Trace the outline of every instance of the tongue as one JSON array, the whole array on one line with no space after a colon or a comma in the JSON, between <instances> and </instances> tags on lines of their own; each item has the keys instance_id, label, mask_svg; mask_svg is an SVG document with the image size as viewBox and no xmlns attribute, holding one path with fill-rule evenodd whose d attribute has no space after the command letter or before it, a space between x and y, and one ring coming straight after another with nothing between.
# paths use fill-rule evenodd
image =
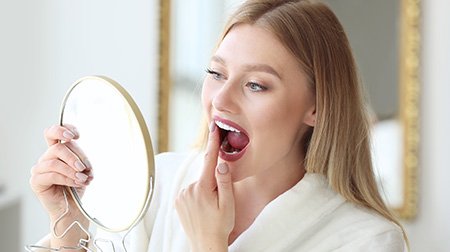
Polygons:
<instances>
[{"instance_id":1,"label":"tongue","mask_svg":"<svg viewBox=\"0 0 450 252\"><path fill-rule=\"evenodd\" d=\"M229 132L227 135L227 139L229 144L235 149L242 149L247 145L249 141L248 137L244 134L236 132Z\"/></svg>"}]
</instances>

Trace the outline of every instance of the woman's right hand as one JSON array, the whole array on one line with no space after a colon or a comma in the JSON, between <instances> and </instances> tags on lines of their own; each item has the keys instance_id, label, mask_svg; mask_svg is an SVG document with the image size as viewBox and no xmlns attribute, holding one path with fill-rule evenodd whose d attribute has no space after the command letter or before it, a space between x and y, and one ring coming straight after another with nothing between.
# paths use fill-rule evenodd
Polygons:
<instances>
[{"instance_id":1,"label":"woman's right hand","mask_svg":"<svg viewBox=\"0 0 450 252\"><path fill-rule=\"evenodd\" d=\"M54 125L46 129L44 133L48 148L31 170L30 184L32 189L48 213L51 220L53 222L62 215L66 208L63 192L65 186L75 187L81 195L86 187L93 178L92 172L92 168L87 158L74 141L80 137L75 127L69 126L64 126ZM69 216L66 216L68 221L75 220L85 219L78 209L70 196L68 196L69 204Z\"/></svg>"}]
</instances>

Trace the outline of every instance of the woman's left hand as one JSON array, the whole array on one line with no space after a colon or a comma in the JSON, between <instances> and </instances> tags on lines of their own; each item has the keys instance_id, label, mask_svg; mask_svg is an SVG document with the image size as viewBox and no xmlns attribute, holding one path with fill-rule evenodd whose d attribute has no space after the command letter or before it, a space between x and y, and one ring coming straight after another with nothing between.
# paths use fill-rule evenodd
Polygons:
<instances>
[{"instance_id":1,"label":"woman's left hand","mask_svg":"<svg viewBox=\"0 0 450 252\"><path fill-rule=\"evenodd\" d=\"M180 191L176 200L175 205L177 211L182 225L189 239L191 250L196 252L203 251L228 251L228 242L229 236L234 227L235 221L235 211L233 189L233 185L230 172L226 163L217 164L219 148L219 133L215 124L211 124L210 131L205 157L203 171L199 180Z\"/></svg>"}]
</instances>

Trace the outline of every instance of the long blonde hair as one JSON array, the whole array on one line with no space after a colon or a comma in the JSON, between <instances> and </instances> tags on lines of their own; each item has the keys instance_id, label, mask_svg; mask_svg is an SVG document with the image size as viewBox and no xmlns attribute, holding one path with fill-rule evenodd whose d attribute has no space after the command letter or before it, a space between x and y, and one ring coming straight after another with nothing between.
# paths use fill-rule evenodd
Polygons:
<instances>
[{"instance_id":1,"label":"long blonde hair","mask_svg":"<svg viewBox=\"0 0 450 252\"><path fill-rule=\"evenodd\" d=\"M257 25L264 28L273 33L290 52L296 57L309 81L310 87L315 93L316 101L316 126L306 135L305 162L306 172L323 174L327 177L331 187L349 201L361 206L374 210L400 227L407 241L407 238L402 226L385 205L378 190L372 167L369 127L369 118L366 109L362 89L360 85L355 63L347 37L342 26L336 16L325 4L303 0L251 0L245 2L234 12L225 28L222 38L236 25L243 23Z\"/></svg>"}]
</instances>

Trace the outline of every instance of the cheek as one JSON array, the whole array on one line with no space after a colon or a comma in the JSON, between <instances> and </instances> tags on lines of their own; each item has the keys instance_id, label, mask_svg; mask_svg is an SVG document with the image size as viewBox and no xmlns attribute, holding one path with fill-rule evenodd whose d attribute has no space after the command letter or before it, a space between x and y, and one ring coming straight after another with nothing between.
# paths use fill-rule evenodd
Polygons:
<instances>
[{"instance_id":1,"label":"cheek","mask_svg":"<svg viewBox=\"0 0 450 252\"><path fill-rule=\"evenodd\" d=\"M257 113L259 119L258 123L264 130L260 129L269 136L272 141L278 142L279 140L286 141L286 139L295 139L299 131L303 126L303 121L306 111L306 103L301 101L298 95L294 97L287 95L281 99L277 99L277 103L271 103L271 106L267 106Z\"/></svg>"}]
</instances>

